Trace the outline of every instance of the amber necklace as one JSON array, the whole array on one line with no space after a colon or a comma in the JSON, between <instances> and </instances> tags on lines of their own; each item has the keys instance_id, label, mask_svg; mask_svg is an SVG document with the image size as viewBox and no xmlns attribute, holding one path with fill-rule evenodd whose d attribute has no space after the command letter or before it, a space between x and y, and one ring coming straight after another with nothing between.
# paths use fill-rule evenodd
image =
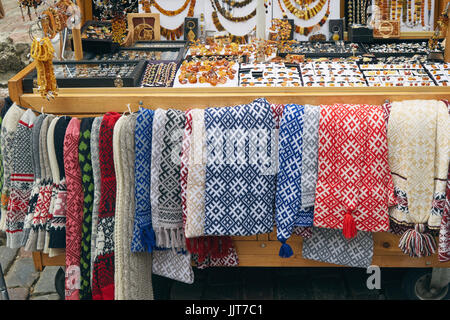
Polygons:
<instances>
[{"instance_id":1,"label":"amber necklace","mask_svg":"<svg viewBox=\"0 0 450 320\"><path fill-rule=\"evenodd\" d=\"M239 2L238 2L234 0L224 0L224 3L234 8L241 8L246 6L252 2L254 0L246 0Z\"/></svg>"},{"instance_id":2,"label":"amber necklace","mask_svg":"<svg viewBox=\"0 0 450 320\"><path fill-rule=\"evenodd\" d=\"M182 6L182 7L176 10L167 10L161 7L156 1L157 0L150 0L150 5L152 5L161 13L167 16L175 16L179 14L184 11L187 7L190 1L191 0L186 0Z\"/></svg>"},{"instance_id":3,"label":"amber necklace","mask_svg":"<svg viewBox=\"0 0 450 320\"><path fill-rule=\"evenodd\" d=\"M218 17L218 15L216 11L213 11L212 14L212 19L217 31L221 32L222 31L226 31L225 27L222 25ZM235 42L240 44L244 44L248 42L248 35L241 36L237 36L230 33L231 38L231 42Z\"/></svg>"},{"instance_id":4,"label":"amber necklace","mask_svg":"<svg viewBox=\"0 0 450 320\"><path fill-rule=\"evenodd\" d=\"M292 4L290 0L283 0L283 2L287 9L294 15L299 19L308 20L312 18L318 14L320 12L327 1L328 0L321 0L313 7L306 10L301 10L297 8Z\"/></svg>"},{"instance_id":5,"label":"amber necklace","mask_svg":"<svg viewBox=\"0 0 450 320\"><path fill-rule=\"evenodd\" d=\"M212 7L214 8L223 16L228 20L234 22L243 22L249 20L254 17L256 16L256 8L250 13L248 15L241 17L234 17L228 12L223 8L220 5L219 1L217 0L211 0Z\"/></svg>"}]
</instances>

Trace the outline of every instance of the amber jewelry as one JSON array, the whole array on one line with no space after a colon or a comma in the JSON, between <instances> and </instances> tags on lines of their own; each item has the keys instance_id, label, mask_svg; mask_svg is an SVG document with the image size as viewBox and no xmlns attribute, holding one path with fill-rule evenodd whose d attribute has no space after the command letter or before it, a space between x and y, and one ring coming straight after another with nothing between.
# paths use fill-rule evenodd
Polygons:
<instances>
[{"instance_id":1,"label":"amber jewelry","mask_svg":"<svg viewBox=\"0 0 450 320\"><path fill-rule=\"evenodd\" d=\"M31 13L31 8L35 8L34 9L37 16L36 8L42 3L42 0L18 0L19 6L20 7L23 21L25 21L24 13L23 12L23 8L26 8L27 10L27 14L30 20L32 20Z\"/></svg>"},{"instance_id":2,"label":"amber jewelry","mask_svg":"<svg viewBox=\"0 0 450 320\"><path fill-rule=\"evenodd\" d=\"M185 10L191 0L186 0L182 7L176 10L167 10L161 7L156 1L157 0L151 0L151 5L153 5L158 11L164 15L169 16L175 16L179 14Z\"/></svg>"},{"instance_id":3,"label":"amber jewelry","mask_svg":"<svg viewBox=\"0 0 450 320\"><path fill-rule=\"evenodd\" d=\"M150 13L151 11L151 5L150 0L139 0L139 5L140 3L145 13Z\"/></svg>"},{"instance_id":4,"label":"amber jewelry","mask_svg":"<svg viewBox=\"0 0 450 320\"><path fill-rule=\"evenodd\" d=\"M218 17L217 11L213 11L212 14L212 19L217 31L221 32L224 31L225 31L225 29L221 23Z\"/></svg>"},{"instance_id":5,"label":"amber jewelry","mask_svg":"<svg viewBox=\"0 0 450 320\"><path fill-rule=\"evenodd\" d=\"M295 32L301 35L306 36L308 35L315 30L315 29L320 28L325 24L329 17L330 13L330 0L328 0L327 10L323 18L316 24L312 26L308 27L303 27L296 25L295 28Z\"/></svg>"},{"instance_id":6,"label":"amber jewelry","mask_svg":"<svg viewBox=\"0 0 450 320\"><path fill-rule=\"evenodd\" d=\"M228 20L234 22L242 22L247 21L256 16L256 8L250 13L248 15L240 17L234 17L219 4L218 0L211 0L211 3L213 7L214 8L224 17Z\"/></svg>"},{"instance_id":7,"label":"amber jewelry","mask_svg":"<svg viewBox=\"0 0 450 320\"><path fill-rule=\"evenodd\" d=\"M288 19L288 17L281 3L281 0L278 0L278 3L282 13L283 19Z\"/></svg>"},{"instance_id":8,"label":"amber jewelry","mask_svg":"<svg viewBox=\"0 0 450 320\"><path fill-rule=\"evenodd\" d=\"M233 43L245 44L248 43L248 35L241 36L237 36L230 33L230 41ZM222 31L226 31L225 27L222 25L219 19L216 11L213 11L212 14L212 19L217 31L221 32Z\"/></svg>"},{"instance_id":9,"label":"amber jewelry","mask_svg":"<svg viewBox=\"0 0 450 320\"><path fill-rule=\"evenodd\" d=\"M168 40L172 40L172 41L180 38L183 34L184 22L174 29L168 29L164 27L160 26L161 34L163 36ZM190 0L190 5L188 10L187 17L193 17L196 3L196 0Z\"/></svg>"},{"instance_id":10,"label":"amber jewelry","mask_svg":"<svg viewBox=\"0 0 450 320\"><path fill-rule=\"evenodd\" d=\"M224 3L234 8L241 8L246 6L250 4L253 0L246 0L239 2L238 2L234 0L224 0Z\"/></svg>"},{"instance_id":11,"label":"amber jewelry","mask_svg":"<svg viewBox=\"0 0 450 320\"><path fill-rule=\"evenodd\" d=\"M292 27L288 20L286 19L272 19L271 24L272 22L272 25L270 29L270 31L276 34L278 39L276 39L280 41L288 40L290 36L292 28Z\"/></svg>"},{"instance_id":12,"label":"amber jewelry","mask_svg":"<svg viewBox=\"0 0 450 320\"><path fill-rule=\"evenodd\" d=\"M57 95L57 89L56 80L54 74L52 59L53 59L54 49L49 38L45 37L39 41L35 38L34 38L31 46L30 55L36 62L37 76L38 90L42 97L53 97Z\"/></svg>"},{"instance_id":13,"label":"amber jewelry","mask_svg":"<svg viewBox=\"0 0 450 320\"><path fill-rule=\"evenodd\" d=\"M123 43L125 39L126 25L125 16L121 13L117 13L113 18L111 21L112 41L116 43L121 44Z\"/></svg>"},{"instance_id":14,"label":"amber jewelry","mask_svg":"<svg viewBox=\"0 0 450 320\"><path fill-rule=\"evenodd\" d=\"M424 19L425 12L425 0L422 0L421 3L421 23L422 27L425 27L425 17Z\"/></svg>"},{"instance_id":15,"label":"amber jewelry","mask_svg":"<svg viewBox=\"0 0 450 320\"><path fill-rule=\"evenodd\" d=\"M308 20L312 18L318 14L320 12L327 1L328 0L320 0L314 7L304 10L300 10L294 6L291 2L291 0L283 0L283 2L287 9L294 15L299 19Z\"/></svg>"}]
</instances>

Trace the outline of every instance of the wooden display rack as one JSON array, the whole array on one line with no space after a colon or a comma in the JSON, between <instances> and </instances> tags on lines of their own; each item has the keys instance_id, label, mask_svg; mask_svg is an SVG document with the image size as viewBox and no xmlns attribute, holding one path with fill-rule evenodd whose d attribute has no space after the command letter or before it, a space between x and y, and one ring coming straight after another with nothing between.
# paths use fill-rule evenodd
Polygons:
<instances>
[{"instance_id":1,"label":"wooden display rack","mask_svg":"<svg viewBox=\"0 0 450 320\"><path fill-rule=\"evenodd\" d=\"M320 104L346 103L363 104L383 104L386 100L393 101L416 99L450 99L450 87L440 87L336 88L216 88L61 88L56 98L50 101L45 100L37 93L22 93L22 79L36 67L33 62L8 81L10 98L19 105L38 111L43 107L46 113L83 117L100 115L109 111L124 112L127 108L127 104L131 104L132 111L137 111L140 101L146 107L154 109L159 108L174 108L178 109L216 107L248 103L257 98L264 97L270 102L285 104L290 103L319 105ZM276 231L272 233L246 237L233 237L241 266L262 266L271 267L290 266L313 267L336 265L304 259L302 255L302 238L294 235L288 241L295 254L290 258L279 258L280 243L276 239ZM384 232L374 234L374 249L373 264L382 267L441 267L450 268L450 263L439 263L437 255L421 258L410 258L398 248L399 236ZM32 252L36 270L42 270L44 266L65 266L65 254L51 258L41 252ZM446 34L447 44L445 58L450 63L450 25ZM82 47L75 44L76 49Z\"/></svg>"}]
</instances>

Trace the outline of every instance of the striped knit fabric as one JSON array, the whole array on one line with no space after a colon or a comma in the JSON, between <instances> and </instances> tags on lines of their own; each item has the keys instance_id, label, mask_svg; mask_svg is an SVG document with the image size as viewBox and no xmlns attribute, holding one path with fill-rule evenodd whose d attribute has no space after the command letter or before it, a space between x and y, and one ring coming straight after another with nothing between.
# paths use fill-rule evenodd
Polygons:
<instances>
[{"instance_id":1,"label":"striped knit fabric","mask_svg":"<svg viewBox=\"0 0 450 320\"><path fill-rule=\"evenodd\" d=\"M67 128L64 143L64 162L67 185L67 199L66 222L66 290L65 294L66 300L79 300L80 278L80 265L81 243L81 238L83 214L83 191L81 174L78 157L78 149L80 133L80 120L76 118L72 118Z\"/></svg>"},{"instance_id":2,"label":"striped knit fabric","mask_svg":"<svg viewBox=\"0 0 450 320\"><path fill-rule=\"evenodd\" d=\"M91 154L90 145L92 124L95 118L84 118L81 120L80 131L80 136L78 153L79 159L79 163L82 175L82 180L84 200L83 211L83 219L81 241L80 274L80 300L90 300L92 297L90 279L91 269L91 241L92 215L94 192L94 187L92 169Z\"/></svg>"},{"instance_id":3,"label":"striped knit fabric","mask_svg":"<svg viewBox=\"0 0 450 320\"><path fill-rule=\"evenodd\" d=\"M7 246L11 248L18 248L22 246L24 234L23 230L25 217L27 213L28 205L34 180L33 166L32 147L31 141L33 124L36 118L35 114L29 109L22 115L18 123L14 138L13 163L13 171L11 174L11 192L8 205L6 224Z\"/></svg>"},{"instance_id":4,"label":"striped knit fabric","mask_svg":"<svg viewBox=\"0 0 450 320\"><path fill-rule=\"evenodd\" d=\"M99 156L101 179L101 195L99 209L97 232L97 255L94 266L92 289L93 300L114 300L114 223L116 192L116 183L113 154L113 146L112 142L114 126L117 121L120 117L120 114L112 112L106 114L103 118L100 130L99 149Z\"/></svg>"}]
</instances>

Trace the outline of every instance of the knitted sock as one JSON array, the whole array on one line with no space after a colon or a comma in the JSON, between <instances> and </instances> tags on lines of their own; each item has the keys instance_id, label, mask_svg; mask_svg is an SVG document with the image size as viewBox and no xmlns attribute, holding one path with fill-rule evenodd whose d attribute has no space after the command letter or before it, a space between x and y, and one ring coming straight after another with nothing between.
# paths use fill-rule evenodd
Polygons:
<instances>
[{"instance_id":1,"label":"knitted sock","mask_svg":"<svg viewBox=\"0 0 450 320\"><path fill-rule=\"evenodd\" d=\"M71 120L71 117L63 116L57 121L54 132L54 144L57 163L58 165L60 181L52 219L50 222L50 229L49 231L50 235L49 248L54 249L64 249L66 246L66 218L67 186L64 165L64 140L67 128Z\"/></svg>"},{"instance_id":2,"label":"knitted sock","mask_svg":"<svg viewBox=\"0 0 450 320\"><path fill-rule=\"evenodd\" d=\"M36 118L35 114L29 109L22 115L18 123L14 138L13 165L13 171L11 174L11 192L8 206L6 226L7 246L11 248L18 248L22 246L23 238L24 235L23 230L25 217L27 213L28 205L34 180L33 166L32 147L31 141L33 124Z\"/></svg>"},{"instance_id":3,"label":"knitted sock","mask_svg":"<svg viewBox=\"0 0 450 320\"><path fill-rule=\"evenodd\" d=\"M17 125L25 110L24 110L15 104L13 104L6 113L2 121L1 138L1 150L3 161L4 175L1 199L1 209L0 230L5 231L6 229L6 214L9 200L11 184L11 174L13 171L14 134L17 129Z\"/></svg>"},{"instance_id":4,"label":"knitted sock","mask_svg":"<svg viewBox=\"0 0 450 320\"><path fill-rule=\"evenodd\" d=\"M12 101L11 101L8 96L6 99L5 97L5 102L0 112L0 133L1 131L1 127L2 123L7 111L8 111L12 104ZM3 188L4 176L3 157L1 153L1 147L0 149L0 192ZM0 218L1 216L1 211L0 213ZM8 102L7 100L8 98Z\"/></svg>"},{"instance_id":5,"label":"knitted sock","mask_svg":"<svg viewBox=\"0 0 450 320\"><path fill-rule=\"evenodd\" d=\"M113 156L113 150L112 141L114 126L117 121L120 117L120 114L112 112L106 114L103 118L100 130L99 147L99 156L101 179L101 195L99 209L97 232L97 256L94 264L94 268L92 288L93 300L114 300L114 238L113 240L116 190L116 183Z\"/></svg>"},{"instance_id":6,"label":"knitted sock","mask_svg":"<svg viewBox=\"0 0 450 320\"><path fill-rule=\"evenodd\" d=\"M91 135L91 155L92 169L94 188L94 193L92 215L91 238L91 250L90 283L92 289L92 283L94 266L94 262L97 256L96 250L97 228L98 222L99 206L101 194L101 178L100 174L99 151L99 138L100 128L103 118L104 117L96 117L92 124Z\"/></svg>"},{"instance_id":7,"label":"knitted sock","mask_svg":"<svg viewBox=\"0 0 450 320\"><path fill-rule=\"evenodd\" d=\"M66 290L65 294L66 300L79 300L80 278L80 263L81 241L81 234L83 215L83 191L81 177L81 173L78 158L78 149L80 133L80 120L76 118L72 118L67 128L64 143L64 162L67 186L67 199L66 222Z\"/></svg>"},{"instance_id":8,"label":"knitted sock","mask_svg":"<svg viewBox=\"0 0 450 320\"><path fill-rule=\"evenodd\" d=\"M25 218L24 225L24 235L23 239L22 246L25 246L29 236L31 229L32 222L33 218L33 214L37 203L39 193L39 189L41 181L40 165L39 152L39 136L42 123L46 116L43 113L36 118L32 130L32 136L31 140L32 146L33 168L34 176L34 180L30 197L28 207L27 214Z\"/></svg>"},{"instance_id":9,"label":"knitted sock","mask_svg":"<svg viewBox=\"0 0 450 320\"><path fill-rule=\"evenodd\" d=\"M94 118L84 118L81 122L80 131L79 150L79 163L81 169L84 199L83 214L83 220L81 240L80 274L80 300L90 300L92 297L90 281L91 252L91 239L92 217L92 210L94 194L94 186L92 173L91 152L90 148L91 130Z\"/></svg>"}]
</instances>

